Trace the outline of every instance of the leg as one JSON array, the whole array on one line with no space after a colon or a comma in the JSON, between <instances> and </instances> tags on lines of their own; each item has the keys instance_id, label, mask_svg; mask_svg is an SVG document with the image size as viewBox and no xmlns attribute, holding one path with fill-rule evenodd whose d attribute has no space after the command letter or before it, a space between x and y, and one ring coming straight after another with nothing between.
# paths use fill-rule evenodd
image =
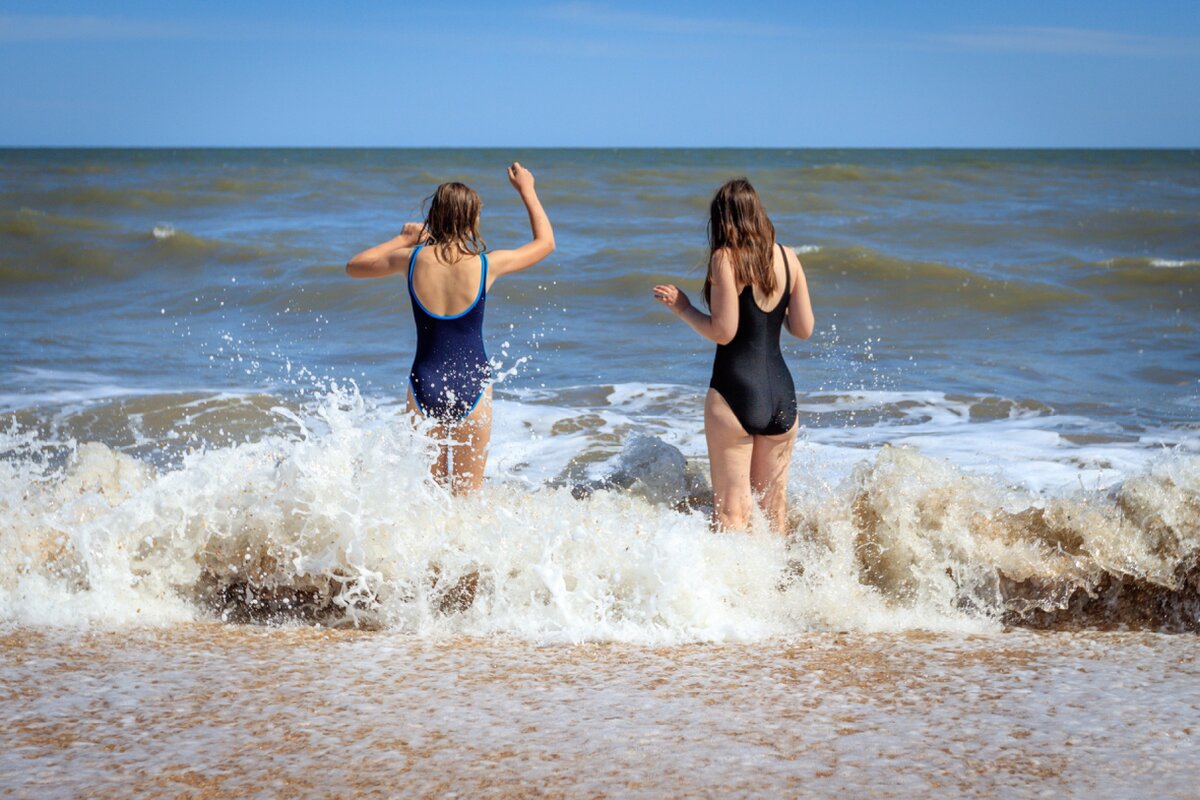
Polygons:
<instances>
[{"instance_id":1,"label":"leg","mask_svg":"<svg viewBox=\"0 0 1200 800\"><path fill-rule=\"evenodd\" d=\"M773 530L781 534L786 534L787 517L786 494L787 479L791 456L798 429L798 420L788 432L777 436L753 436L753 452L750 468L750 479L753 490L759 497L759 503Z\"/></svg>"},{"instance_id":2,"label":"leg","mask_svg":"<svg viewBox=\"0 0 1200 800\"><path fill-rule=\"evenodd\" d=\"M451 488L455 495L468 494L481 489L488 453L492 424L492 388L488 386L475 408L467 418L447 429L453 446Z\"/></svg>"},{"instance_id":3,"label":"leg","mask_svg":"<svg viewBox=\"0 0 1200 800\"><path fill-rule=\"evenodd\" d=\"M705 401L705 431L709 454L712 484L714 495L714 522L718 528L745 530L748 526L752 500L750 477L750 466L753 449L753 439L744 429L726 402L717 391L710 388Z\"/></svg>"},{"instance_id":4,"label":"leg","mask_svg":"<svg viewBox=\"0 0 1200 800\"><path fill-rule=\"evenodd\" d=\"M446 485L449 473L449 447L444 443L447 437L447 432L444 426L436 425L432 428L431 433L435 440L439 442L437 446L437 455L430 467L430 473L435 482L442 486ZM407 396L407 410L414 423L424 418L419 406L416 402L410 386Z\"/></svg>"}]
</instances>

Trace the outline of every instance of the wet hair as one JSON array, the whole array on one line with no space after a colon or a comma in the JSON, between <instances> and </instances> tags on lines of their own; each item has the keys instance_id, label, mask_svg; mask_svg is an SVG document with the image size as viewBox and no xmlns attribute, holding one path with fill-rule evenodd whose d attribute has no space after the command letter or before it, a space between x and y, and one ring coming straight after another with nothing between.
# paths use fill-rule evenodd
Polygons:
<instances>
[{"instance_id":1,"label":"wet hair","mask_svg":"<svg viewBox=\"0 0 1200 800\"><path fill-rule=\"evenodd\" d=\"M775 237L775 230L763 207L757 192L745 177L729 180L716 191L710 206L710 215L708 224L709 260L703 293L706 303L710 303L713 257L718 250L727 249L732 262L735 278L740 283L760 288L764 294L770 295L776 290L777 280L773 266L773 248Z\"/></svg>"},{"instance_id":2,"label":"wet hair","mask_svg":"<svg viewBox=\"0 0 1200 800\"><path fill-rule=\"evenodd\" d=\"M479 232L479 221L482 204L478 194L465 184L454 182L440 184L431 197L427 198L428 210L424 223L424 230L428 237L427 243L435 247L442 261L449 262L457 261L460 257L478 255L486 251L486 245Z\"/></svg>"}]
</instances>

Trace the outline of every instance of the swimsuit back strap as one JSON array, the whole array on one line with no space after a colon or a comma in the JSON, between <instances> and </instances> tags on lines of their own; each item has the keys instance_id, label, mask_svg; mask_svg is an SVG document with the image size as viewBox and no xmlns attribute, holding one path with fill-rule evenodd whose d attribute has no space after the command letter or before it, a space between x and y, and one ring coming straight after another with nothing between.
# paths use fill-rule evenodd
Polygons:
<instances>
[{"instance_id":1,"label":"swimsuit back strap","mask_svg":"<svg viewBox=\"0 0 1200 800\"><path fill-rule=\"evenodd\" d=\"M476 302L478 302L478 299L484 295L486 289L487 281L488 260L486 253L480 253L481 263L481 276L479 289L477 293Z\"/></svg>"}]
</instances>

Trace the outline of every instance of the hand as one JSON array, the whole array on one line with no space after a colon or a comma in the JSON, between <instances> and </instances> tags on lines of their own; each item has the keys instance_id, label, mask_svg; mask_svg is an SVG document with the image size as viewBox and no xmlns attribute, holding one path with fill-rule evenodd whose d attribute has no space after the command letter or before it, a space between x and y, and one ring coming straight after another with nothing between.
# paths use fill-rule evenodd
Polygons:
<instances>
[{"instance_id":1,"label":"hand","mask_svg":"<svg viewBox=\"0 0 1200 800\"><path fill-rule=\"evenodd\" d=\"M677 287L673 285L655 285L653 292L655 299L661 302L677 315L681 315L691 307L690 301L686 294Z\"/></svg>"},{"instance_id":2,"label":"hand","mask_svg":"<svg viewBox=\"0 0 1200 800\"><path fill-rule=\"evenodd\" d=\"M403 238L414 243L419 243L428 237L428 233L425 229L423 223L415 222L409 222L404 224L399 238Z\"/></svg>"},{"instance_id":3,"label":"hand","mask_svg":"<svg viewBox=\"0 0 1200 800\"><path fill-rule=\"evenodd\" d=\"M534 189L534 176L530 171L519 164L519 162L514 162L507 170L507 176L511 184L518 192L531 191Z\"/></svg>"}]
</instances>

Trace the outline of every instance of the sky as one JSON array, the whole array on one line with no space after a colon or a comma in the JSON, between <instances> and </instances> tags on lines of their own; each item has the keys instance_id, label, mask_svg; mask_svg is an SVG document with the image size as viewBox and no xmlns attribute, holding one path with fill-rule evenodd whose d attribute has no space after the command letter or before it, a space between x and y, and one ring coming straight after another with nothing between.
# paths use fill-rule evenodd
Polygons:
<instances>
[{"instance_id":1,"label":"sky","mask_svg":"<svg viewBox=\"0 0 1200 800\"><path fill-rule=\"evenodd\" d=\"M0 0L0 146L987 147L1200 147L1200 0L1116 2L1105 0L899 0L626 2L288 2Z\"/></svg>"}]
</instances>

